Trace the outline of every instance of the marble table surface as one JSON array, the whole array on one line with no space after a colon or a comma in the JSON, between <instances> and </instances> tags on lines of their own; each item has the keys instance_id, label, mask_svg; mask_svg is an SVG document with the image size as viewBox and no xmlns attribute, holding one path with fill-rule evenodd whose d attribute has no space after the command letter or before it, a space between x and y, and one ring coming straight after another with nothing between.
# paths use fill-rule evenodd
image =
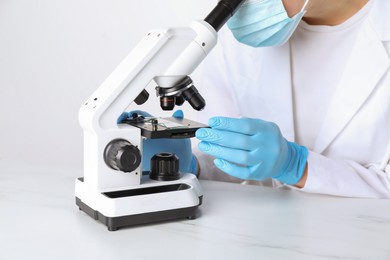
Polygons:
<instances>
[{"instance_id":1,"label":"marble table surface","mask_svg":"<svg viewBox=\"0 0 390 260\"><path fill-rule=\"evenodd\" d=\"M76 207L74 196L74 179L82 175L81 172L11 162L0 160L0 260L27 259L92 259L96 260L119 259L355 259L390 259L390 200L384 200L343 198L310 194L289 190L276 190L265 187L206 181L201 182L204 192L204 202L201 208L201 217L194 220L186 220L147 225L121 229L110 233L104 225L92 219Z\"/></svg>"}]
</instances>

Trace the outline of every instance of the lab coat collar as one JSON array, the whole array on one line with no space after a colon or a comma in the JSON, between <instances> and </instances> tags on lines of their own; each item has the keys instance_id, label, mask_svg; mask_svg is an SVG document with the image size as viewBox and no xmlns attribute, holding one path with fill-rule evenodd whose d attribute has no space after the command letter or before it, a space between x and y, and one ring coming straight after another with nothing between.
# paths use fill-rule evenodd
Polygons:
<instances>
[{"instance_id":1,"label":"lab coat collar","mask_svg":"<svg viewBox=\"0 0 390 260\"><path fill-rule=\"evenodd\" d=\"M390 64L389 56L379 36L370 23L364 23L362 30L357 39L342 77L339 85L335 93L326 117L320 131L313 149L315 152L322 153L330 144L342 131L366 101L379 83L383 76L389 68Z\"/></svg>"}]
</instances>

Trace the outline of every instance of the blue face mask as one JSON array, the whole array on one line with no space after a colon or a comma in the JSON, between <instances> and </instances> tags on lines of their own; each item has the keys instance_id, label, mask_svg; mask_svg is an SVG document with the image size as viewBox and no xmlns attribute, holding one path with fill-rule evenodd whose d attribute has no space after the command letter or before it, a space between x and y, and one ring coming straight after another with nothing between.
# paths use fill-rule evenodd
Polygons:
<instances>
[{"instance_id":1,"label":"blue face mask","mask_svg":"<svg viewBox=\"0 0 390 260\"><path fill-rule=\"evenodd\" d=\"M233 17L226 23L236 39L242 43L253 47L280 46L287 42L303 17L305 8L309 0L306 0L302 10L292 18L289 17L284 7L282 0L247 0L240 8Z\"/></svg>"}]
</instances>

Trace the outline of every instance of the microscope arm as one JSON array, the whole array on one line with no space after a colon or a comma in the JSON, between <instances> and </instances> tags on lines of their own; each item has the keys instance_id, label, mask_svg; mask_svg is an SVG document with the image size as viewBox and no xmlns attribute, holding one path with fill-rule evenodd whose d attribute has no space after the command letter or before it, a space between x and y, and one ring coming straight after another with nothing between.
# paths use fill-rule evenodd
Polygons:
<instances>
[{"instance_id":1,"label":"microscope arm","mask_svg":"<svg viewBox=\"0 0 390 260\"><path fill-rule=\"evenodd\" d=\"M156 30L149 32L102 84L85 103L80 110L79 117L80 122L84 130L97 132L117 128L117 118L144 89L153 79L161 88L167 88L171 87L188 75L198 66L216 44L217 40L217 33L207 22L201 21L197 21L192 23L188 28L176 28L165 30Z\"/></svg>"}]
</instances>

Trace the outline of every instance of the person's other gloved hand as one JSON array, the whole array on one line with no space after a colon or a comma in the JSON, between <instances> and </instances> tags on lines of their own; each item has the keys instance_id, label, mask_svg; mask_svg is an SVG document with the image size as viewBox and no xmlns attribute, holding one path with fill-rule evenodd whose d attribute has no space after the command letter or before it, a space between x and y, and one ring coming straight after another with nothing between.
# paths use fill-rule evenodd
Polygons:
<instances>
[{"instance_id":1,"label":"person's other gloved hand","mask_svg":"<svg viewBox=\"0 0 390 260\"><path fill-rule=\"evenodd\" d=\"M144 139L143 143L142 156L142 167L143 171L150 171L150 160L156 153L167 152L176 154L179 158L179 171L183 173L196 173L197 167L196 160L192 153L191 144L190 139L187 138L183 139ZM124 119L132 118L133 113L146 117L153 117L146 112L137 110L138 111L134 111L126 112L122 113L118 119L117 124L121 123ZM180 109L173 114L173 117L179 118L183 118L184 116L183 112Z\"/></svg>"},{"instance_id":2,"label":"person's other gloved hand","mask_svg":"<svg viewBox=\"0 0 390 260\"><path fill-rule=\"evenodd\" d=\"M217 158L213 161L219 169L234 177L247 180L263 180L269 178L277 179L284 183L292 185L298 183L302 177L305 169L308 153L307 148L292 142L288 142L281 134L279 128L276 124L258 119L242 118L238 119L222 117L214 117L209 120L209 125L211 129L204 128L197 130L196 137L201 141L198 146L201 151Z\"/></svg>"}]
</instances>

